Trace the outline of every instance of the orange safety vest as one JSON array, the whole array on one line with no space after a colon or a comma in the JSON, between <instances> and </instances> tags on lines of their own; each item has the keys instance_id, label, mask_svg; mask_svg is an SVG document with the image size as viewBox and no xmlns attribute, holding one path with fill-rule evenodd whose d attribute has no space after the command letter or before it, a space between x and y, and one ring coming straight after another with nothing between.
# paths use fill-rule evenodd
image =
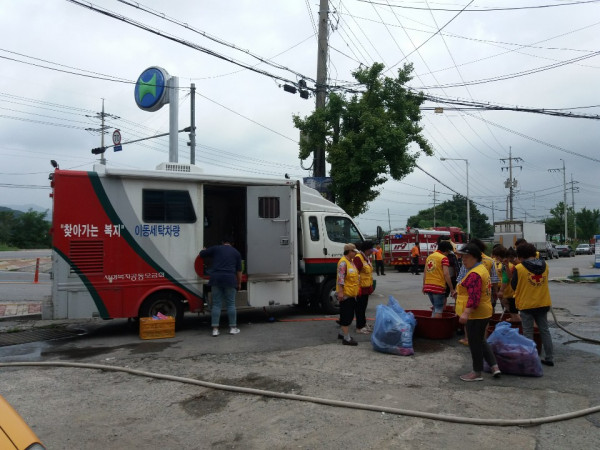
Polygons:
<instances>
[{"instance_id":1,"label":"orange safety vest","mask_svg":"<svg viewBox=\"0 0 600 450\"><path fill-rule=\"evenodd\" d=\"M382 255L383 249L381 248L375 248L373 252L374 256L375 254L375 259L381 261L382 259Z\"/></svg>"}]
</instances>

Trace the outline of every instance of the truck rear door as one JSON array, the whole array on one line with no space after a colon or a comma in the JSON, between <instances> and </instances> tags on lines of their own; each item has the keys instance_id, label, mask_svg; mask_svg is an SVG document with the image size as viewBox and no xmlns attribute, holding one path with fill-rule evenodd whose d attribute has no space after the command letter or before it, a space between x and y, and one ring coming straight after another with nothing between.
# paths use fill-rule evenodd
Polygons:
<instances>
[{"instance_id":1,"label":"truck rear door","mask_svg":"<svg viewBox=\"0 0 600 450\"><path fill-rule=\"evenodd\" d=\"M247 244L246 267L248 278L248 302L250 306L288 305L297 303L297 282L296 278L297 256L297 248L293 234L296 230L296 203L293 197L294 191L292 186L248 186L247 191Z\"/></svg>"}]
</instances>

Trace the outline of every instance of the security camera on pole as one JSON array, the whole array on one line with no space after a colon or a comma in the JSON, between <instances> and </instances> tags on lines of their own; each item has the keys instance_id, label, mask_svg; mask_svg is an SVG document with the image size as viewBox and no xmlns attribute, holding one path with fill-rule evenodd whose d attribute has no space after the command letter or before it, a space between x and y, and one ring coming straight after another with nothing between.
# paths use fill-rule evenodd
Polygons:
<instances>
[{"instance_id":1,"label":"security camera on pole","mask_svg":"<svg viewBox=\"0 0 600 450\"><path fill-rule=\"evenodd\" d=\"M169 134L169 162L178 162L178 114L179 98L178 94L179 84L178 77L171 77L165 69L153 66L147 69L139 76L135 86L134 94L136 103L140 109L151 112L159 110L163 105L169 103L170 107Z\"/></svg>"}]
</instances>

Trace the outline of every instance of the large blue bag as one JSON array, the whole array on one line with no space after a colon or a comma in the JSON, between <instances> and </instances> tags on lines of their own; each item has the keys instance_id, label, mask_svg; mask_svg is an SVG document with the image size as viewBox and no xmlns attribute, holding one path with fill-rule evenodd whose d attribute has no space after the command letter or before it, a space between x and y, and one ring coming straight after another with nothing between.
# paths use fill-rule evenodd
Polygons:
<instances>
[{"instance_id":1,"label":"large blue bag","mask_svg":"<svg viewBox=\"0 0 600 450\"><path fill-rule=\"evenodd\" d=\"M400 305L394 297L390 295L388 301L388 305L402 320L411 325L413 332L416 326L417 322L412 312L407 313ZM411 348L412 346L412 336L411 338Z\"/></svg>"},{"instance_id":2,"label":"large blue bag","mask_svg":"<svg viewBox=\"0 0 600 450\"><path fill-rule=\"evenodd\" d=\"M495 355L499 368L502 373L518 375L533 376L539 377L543 375L543 371L535 342L520 334L516 328L512 328L510 323L506 322L501 322L496 325L494 332L489 336L487 341ZM484 370L491 371L487 363L484 366Z\"/></svg>"},{"instance_id":3,"label":"large blue bag","mask_svg":"<svg viewBox=\"0 0 600 450\"><path fill-rule=\"evenodd\" d=\"M374 328L371 336L371 340L374 350L378 351L403 356L413 355L412 338L414 330L414 326L410 323L402 319L391 307L384 305L378 305L376 308L376 318ZM408 317L411 313L403 313Z\"/></svg>"}]
</instances>

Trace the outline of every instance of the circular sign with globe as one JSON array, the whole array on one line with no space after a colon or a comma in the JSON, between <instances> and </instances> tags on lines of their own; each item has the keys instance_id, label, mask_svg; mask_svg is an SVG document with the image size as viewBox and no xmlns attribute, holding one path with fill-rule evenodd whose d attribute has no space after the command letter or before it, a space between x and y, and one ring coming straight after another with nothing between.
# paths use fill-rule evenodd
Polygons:
<instances>
[{"instance_id":1,"label":"circular sign with globe","mask_svg":"<svg viewBox=\"0 0 600 450\"><path fill-rule=\"evenodd\" d=\"M169 102L167 86L167 82L170 77L167 71L159 67L149 67L139 76L135 86L134 94L136 103L140 109L147 111L157 111L165 104Z\"/></svg>"}]
</instances>

